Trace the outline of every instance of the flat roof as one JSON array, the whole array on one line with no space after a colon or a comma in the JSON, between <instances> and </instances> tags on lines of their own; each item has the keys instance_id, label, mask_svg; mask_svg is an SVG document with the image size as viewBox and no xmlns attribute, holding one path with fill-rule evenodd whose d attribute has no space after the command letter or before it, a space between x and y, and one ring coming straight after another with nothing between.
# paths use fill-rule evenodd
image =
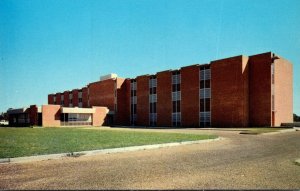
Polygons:
<instances>
[{"instance_id":1,"label":"flat roof","mask_svg":"<svg viewBox=\"0 0 300 191\"><path fill-rule=\"evenodd\" d=\"M95 113L95 108L80 108L76 107L72 108L68 107L62 107L61 110L62 113L72 113L87 114L91 114Z\"/></svg>"}]
</instances>

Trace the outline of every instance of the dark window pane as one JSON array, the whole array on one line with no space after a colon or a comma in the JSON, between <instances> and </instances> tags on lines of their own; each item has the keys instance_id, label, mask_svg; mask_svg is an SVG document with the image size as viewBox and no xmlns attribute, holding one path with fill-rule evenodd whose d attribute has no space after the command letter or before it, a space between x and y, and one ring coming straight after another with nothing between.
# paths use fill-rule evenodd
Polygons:
<instances>
[{"instance_id":1,"label":"dark window pane","mask_svg":"<svg viewBox=\"0 0 300 191\"><path fill-rule=\"evenodd\" d=\"M200 82L200 89L204 89L204 81L202 79Z\"/></svg>"},{"instance_id":2,"label":"dark window pane","mask_svg":"<svg viewBox=\"0 0 300 191\"><path fill-rule=\"evenodd\" d=\"M154 102L153 105L153 113L156 113L156 102Z\"/></svg>"},{"instance_id":3,"label":"dark window pane","mask_svg":"<svg viewBox=\"0 0 300 191\"><path fill-rule=\"evenodd\" d=\"M133 95L136 96L136 90L134 90Z\"/></svg>"},{"instance_id":4,"label":"dark window pane","mask_svg":"<svg viewBox=\"0 0 300 191\"><path fill-rule=\"evenodd\" d=\"M206 122L205 125L206 127L210 127L210 122Z\"/></svg>"},{"instance_id":5,"label":"dark window pane","mask_svg":"<svg viewBox=\"0 0 300 191\"><path fill-rule=\"evenodd\" d=\"M210 98L206 98L205 101L206 102L205 105L205 111L210 111Z\"/></svg>"},{"instance_id":6,"label":"dark window pane","mask_svg":"<svg viewBox=\"0 0 300 191\"><path fill-rule=\"evenodd\" d=\"M134 104L134 114L138 113L137 112L137 104Z\"/></svg>"},{"instance_id":7,"label":"dark window pane","mask_svg":"<svg viewBox=\"0 0 300 191\"><path fill-rule=\"evenodd\" d=\"M154 87L153 90L153 94L156 94L156 87Z\"/></svg>"},{"instance_id":8,"label":"dark window pane","mask_svg":"<svg viewBox=\"0 0 300 191\"><path fill-rule=\"evenodd\" d=\"M152 88L150 88L150 94L154 93L152 92Z\"/></svg>"},{"instance_id":9,"label":"dark window pane","mask_svg":"<svg viewBox=\"0 0 300 191\"><path fill-rule=\"evenodd\" d=\"M173 84L172 87L172 92L178 91L176 89L176 84Z\"/></svg>"},{"instance_id":10,"label":"dark window pane","mask_svg":"<svg viewBox=\"0 0 300 191\"><path fill-rule=\"evenodd\" d=\"M204 99L200 99L200 112L203 112L204 110Z\"/></svg>"},{"instance_id":11,"label":"dark window pane","mask_svg":"<svg viewBox=\"0 0 300 191\"><path fill-rule=\"evenodd\" d=\"M180 91L180 84L176 84L177 88L177 91Z\"/></svg>"},{"instance_id":12,"label":"dark window pane","mask_svg":"<svg viewBox=\"0 0 300 191\"><path fill-rule=\"evenodd\" d=\"M210 88L210 80L206 80L205 83L205 88Z\"/></svg>"},{"instance_id":13,"label":"dark window pane","mask_svg":"<svg viewBox=\"0 0 300 191\"><path fill-rule=\"evenodd\" d=\"M173 101L173 112L176 112L176 101Z\"/></svg>"},{"instance_id":14,"label":"dark window pane","mask_svg":"<svg viewBox=\"0 0 300 191\"><path fill-rule=\"evenodd\" d=\"M152 103L150 103L150 113L152 113L153 112Z\"/></svg>"},{"instance_id":15,"label":"dark window pane","mask_svg":"<svg viewBox=\"0 0 300 191\"><path fill-rule=\"evenodd\" d=\"M177 112L180 112L180 101L177 101Z\"/></svg>"}]
</instances>

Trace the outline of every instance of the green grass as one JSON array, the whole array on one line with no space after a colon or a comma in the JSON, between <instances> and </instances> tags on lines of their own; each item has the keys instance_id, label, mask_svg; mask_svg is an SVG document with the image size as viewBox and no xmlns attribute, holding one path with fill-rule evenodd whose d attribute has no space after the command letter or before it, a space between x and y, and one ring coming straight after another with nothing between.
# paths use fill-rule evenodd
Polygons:
<instances>
[{"instance_id":1,"label":"green grass","mask_svg":"<svg viewBox=\"0 0 300 191\"><path fill-rule=\"evenodd\" d=\"M84 128L0 128L0 158L7 158L47 154L71 152L79 151L121 147L142 145L163 143L189 141L217 138L213 135L200 135L190 134L172 133L144 132L116 130L82 129Z\"/></svg>"}]
</instances>

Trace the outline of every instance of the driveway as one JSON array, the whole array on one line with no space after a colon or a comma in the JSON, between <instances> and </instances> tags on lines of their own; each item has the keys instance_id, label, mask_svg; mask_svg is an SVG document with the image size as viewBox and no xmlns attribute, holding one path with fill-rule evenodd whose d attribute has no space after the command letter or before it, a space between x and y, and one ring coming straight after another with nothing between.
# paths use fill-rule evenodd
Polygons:
<instances>
[{"instance_id":1,"label":"driveway","mask_svg":"<svg viewBox=\"0 0 300 191\"><path fill-rule=\"evenodd\" d=\"M240 135L239 131L219 130L177 129L179 130L168 130L173 131L189 133L205 133L216 134L224 138L223 140L200 144L186 145L159 149L110 154L102 154L94 156L84 156L76 158L65 158L57 160L53 160L19 164L0 164L0 189L204 189L216 189L220 188L227 189L293 189L300 188L300 166L294 165L294 160L300 157L300 131L268 135ZM169 131L167 130L154 130L157 131Z\"/></svg>"}]
</instances>

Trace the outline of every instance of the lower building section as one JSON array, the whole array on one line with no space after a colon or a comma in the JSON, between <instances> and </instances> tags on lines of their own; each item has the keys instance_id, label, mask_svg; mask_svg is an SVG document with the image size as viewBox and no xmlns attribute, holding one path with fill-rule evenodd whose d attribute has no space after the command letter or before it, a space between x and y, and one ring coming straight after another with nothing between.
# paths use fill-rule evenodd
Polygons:
<instances>
[{"instance_id":1,"label":"lower building section","mask_svg":"<svg viewBox=\"0 0 300 191\"><path fill-rule=\"evenodd\" d=\"M110 118L108 107L77 108L79 107L63 107L59 105L44 105L40 107L33 105L28 108L13 109L8 111L9 121L9 125L18 127L19 126L38 126L49 127L72 126L96 126L109 125L113 122Z\"/></svg>"}]
</instances>

